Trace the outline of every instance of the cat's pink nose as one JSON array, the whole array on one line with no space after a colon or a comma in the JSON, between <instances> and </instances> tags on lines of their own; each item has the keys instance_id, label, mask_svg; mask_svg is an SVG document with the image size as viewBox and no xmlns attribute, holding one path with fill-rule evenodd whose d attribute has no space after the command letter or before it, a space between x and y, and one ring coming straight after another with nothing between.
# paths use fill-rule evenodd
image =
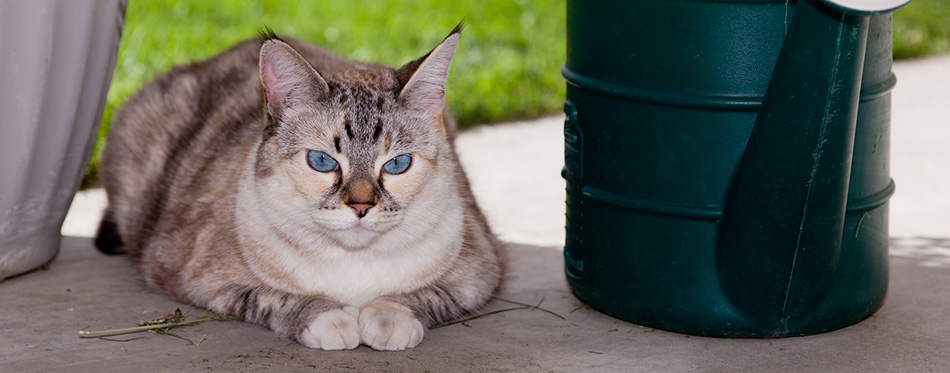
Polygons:
<instances>
[{"instance_id":1,"label":"cat's pink nose","mask_svg":"<svg viewBox=\"0 0 950 373\"><path fill-rule=\"evenodd\" d=\"M358 217L361 218L365 216L370 208L376 205L372 203L349 203L348 205L352 208Z\"/></svg>"}]
</instances>

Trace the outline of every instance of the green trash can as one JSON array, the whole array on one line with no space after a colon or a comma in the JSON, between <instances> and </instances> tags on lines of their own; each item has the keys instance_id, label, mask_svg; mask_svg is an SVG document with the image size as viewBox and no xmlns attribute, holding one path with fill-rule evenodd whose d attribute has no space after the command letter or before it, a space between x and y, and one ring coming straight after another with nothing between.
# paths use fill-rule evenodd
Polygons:
<instances>
[{"instance_id":1,"label":"green trash can","mask_svg":"<svg viewBox=\"0 0 950 373\"><path fill-rule=\"evenodd\" d=\"M567 0L567 62L562 71L567 81L564 178L567 182L567 237L564 250L566 275L574 294L591 306L613 316L651 327L697 335L729 337L780 337L820 333L856 323L876 311L884 302L887 286L887 201L895 189L889 174L890 91L897 81L891 71L891 13L910 0L849 1L845 0L718 0L592 1Z\"/></svg>"}]
</instances>

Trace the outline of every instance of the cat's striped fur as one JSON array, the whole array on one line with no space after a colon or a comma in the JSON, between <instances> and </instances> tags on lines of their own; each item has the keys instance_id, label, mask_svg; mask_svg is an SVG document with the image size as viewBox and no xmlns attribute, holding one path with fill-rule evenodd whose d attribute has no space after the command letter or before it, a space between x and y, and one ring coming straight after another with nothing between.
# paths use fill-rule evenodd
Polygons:
<instances>
[{"instance_id":1,"label":"cat's striped fur","mask_svg":"<svg viewBox=\"0 0 950 373\"><path fill-rule=\"evenodd\" d=\"M444 111L444 82L461 33L459 26L429 54L398 69L354 62L311 44L272 35L244 42L209 60L173 68L137 93L117 112L103 158L103 180L110 201L96 243L103 252L129 252L136 260L146 285L182 301L262 325L311 347L329 349L355 348L361 343L380 350L411 348L421 341L425 328L452 320L483 306L501 282L501 249L476 204L453 147L454 120ZM310 150L330 154L339 164L339 170L321 173L307 163ZM399 154L411 154L412 164L402 175L383 172L381 167Z\"/></svg>"}]
</instances>

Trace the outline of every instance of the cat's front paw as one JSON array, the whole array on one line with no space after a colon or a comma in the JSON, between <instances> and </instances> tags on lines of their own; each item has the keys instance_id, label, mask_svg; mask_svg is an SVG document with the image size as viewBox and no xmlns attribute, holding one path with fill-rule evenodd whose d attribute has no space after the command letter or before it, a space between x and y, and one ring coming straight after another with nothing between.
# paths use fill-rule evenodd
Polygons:
<instances>
[{"instance_id":1,"label":"cat's front paw","mask_svg":"<svg viewBox=\"0 0 950 373\"><path fill-rule=\"evenodd\" d=\"M391 351L402 350L417 346L423 339L425 328L409 308L400 304L388 301L378 301L366 306L360 311L359 318L362 340L364 344L376 350L386 350Z\"/></svg>"},{"instance_id":2,"label":"cat's front paw","mask_svg":"<svg viewBox=\"0 0 950 373\"><path fill-rule=\"evenodd\" d=\"M354 307L344 307L344 308L324 312L316 316L298 338L299 342L307 347L328 350L354 349L360 345L360 329L358 320L359 310Z\"/></svg>"}]
</instances>

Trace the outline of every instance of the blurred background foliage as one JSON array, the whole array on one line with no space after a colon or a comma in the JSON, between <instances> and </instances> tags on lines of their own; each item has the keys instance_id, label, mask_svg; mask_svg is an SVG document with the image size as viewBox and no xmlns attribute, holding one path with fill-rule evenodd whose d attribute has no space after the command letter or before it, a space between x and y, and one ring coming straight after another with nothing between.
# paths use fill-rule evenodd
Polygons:
<instances>
[{"instance_id":1,"label":"blurred background foliage","mask_svg":"<svg viewBox=\"0 0 950 373\"><path fill-rule=\"evenodd\" d=\"M895 12L893 25L894 29L894 59L900 59L918 57L930 55L950 53L950 0L913 0L910 4Z\"/></svg>"},{"instance_id":2,"label":"blurred background foliage","mask_svg":"<svg viewBox=\"0 0 950 373\"><path fill-rule=\"evenodd\" d=\"M341 54L358 60L398 66L429 52L464 16L466 28L449 77L447 100L462 127L559 113L565 94L565 84L559 72L566 54L565 0L428 0L266 1L222 0L210 1L130 0L120 50L99 134L84 182L85 186L96 184L101 153L114 111L132 94L161 72L175 65L211 57L239 41L256 36L266 25L279 33L322 45ZM950 0L917 0L895 13L894 22L894 54L896 58L907 58L950 52Z\"/></svg>"}]
</instances>

